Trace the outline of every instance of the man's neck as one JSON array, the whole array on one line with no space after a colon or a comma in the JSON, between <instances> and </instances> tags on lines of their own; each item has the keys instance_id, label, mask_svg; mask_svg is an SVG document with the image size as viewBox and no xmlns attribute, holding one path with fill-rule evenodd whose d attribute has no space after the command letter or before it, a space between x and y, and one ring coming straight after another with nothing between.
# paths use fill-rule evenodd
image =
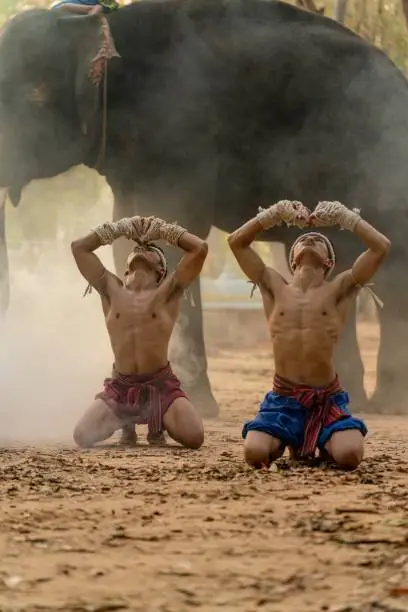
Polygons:
<instances>
[{"instance_id":1,"label":"man's neck","mask_svg":"<svg viewBox=\"0 0 408 612\"><path fill-rule=\"evenodd\" d=\"M293 278L292 285L299 288L303 291L321 286L324 282L324 268L320 266L316 266L309 263L302 263L295 271Z\"/></svg>"},{"instance_id":2,"label":"man's neck","mask_svg":"<svg viewBox=\"0 0 408 612\"><path fill-rule=\"evenodd\" d=\"M136 293L140 293L150 291L152 291L158 287L154 279L136 279L126 287L130 291Z\"/></svg>"}]
</instances>

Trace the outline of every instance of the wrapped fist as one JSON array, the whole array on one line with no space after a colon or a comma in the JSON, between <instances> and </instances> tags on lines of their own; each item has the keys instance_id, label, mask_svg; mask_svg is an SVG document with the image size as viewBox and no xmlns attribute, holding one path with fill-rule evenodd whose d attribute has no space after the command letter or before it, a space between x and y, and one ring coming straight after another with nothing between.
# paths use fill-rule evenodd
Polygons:
<instances>
[{"instance_id":1,"label":"wrapped fist","mask_svg":"<svg viewBox=\"0 0 408 612\"><path fill-rule=\"evenodd\" d=\"M303 228L307 226L309 222L310 210L299 201L294 201L282 200L266 209L260 208L257 218L264 229L277 225L281 225L283 221L288 226L296 226L300 228Z\"/></svg>"},{"instance_id":2,"label":"wrapped fist","mask_svg":"<svg viewBox=\"0 0 408 612\"><path fill-rule=\"evenodd\" d=\"M349 210L348 208L339 202L335 201L320 201L310 216L309 220L311 227L326 227L338 225L343 229L353 230L356 224L361 218L358 209Z\"/></svg>"},{"instance_id":3,"label":"wrapped fist","mask_svg":"<svg viewBox=\"0 0 408 612\"><path fill-rule=\"evenodd\" d=\"M153 216L147 217L134 217L132 220L135 230L134 234L133 239L141 243L147 243L159 240L163 237L162 234L162 227L164 222L160 219Z\"/></svg>"},{"instance_id":4,"label":"wrapped fist","mask_svg":"<svg viewBox=\"0 0 408 612\"><path fill-rule=\"evenodd\" d=\"M135 234L134 239L141 243L141 244L153 242L159 240L164 240L172 246L178 246L179 238L188 230L174 223L168 223L157 217L151 216L149 217L139 218L135 217Z\"/></svg>"}]
</instances>

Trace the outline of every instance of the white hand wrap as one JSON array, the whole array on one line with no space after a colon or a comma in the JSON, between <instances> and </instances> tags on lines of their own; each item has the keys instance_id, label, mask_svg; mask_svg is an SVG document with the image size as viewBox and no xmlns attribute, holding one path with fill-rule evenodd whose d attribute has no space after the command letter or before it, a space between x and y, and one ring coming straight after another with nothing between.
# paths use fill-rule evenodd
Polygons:
<instances>
[{"instance_id":1,"label":"white hand wrap","mask_svg":"<svg viewBox=\"0 0 408 612\"><path fill-rule=\"evenodd\" d=\"M323 201L318 203L313 213L320 225L329 226L339 225L342 229L346 229L353 231L355 226L361 218L359 209L355 209L351 210L339 202L335 201L331 202L327 201Z\"/></svg>"},{"instance_id":2,"label":"white hand wrap","mask_svg":"<svg viewBox=\"0 0 408 612\"><path fill-rule=\"evenodd\" d=\"M256 217L265 230L273 226L279 226L283 222L288 226L306 227L310 211L301 202L297 201L282 200L266 209L259 208L259 212ZM304 217L304 220L298 218L300 216Z\"/></svg>"},{"instance_id":3,"label":"white hand wrap","mask_svg":"<svg viewBox=\"0 0 408 612\"><path fill-rule=\"evenodd\" d=\"M110 245L118 238L124 236L129 239L133 238L137 238L137 232L135 226L135 218L124 218L115 222L107 222L92 229L99 237L102 245Z\"/></svg>"},{"instance_id":4,"label":"white hand wrap","mask_svg":"<svg viewBox=\"0 0 408 612\"><path fill-rule=\"evenodd\" d=\"M175 223L168 223L158 218L150 217L145 230L141 238L142 242L149 242L162 239L166 241L169 245L176 247L178 246L180 238L187 230L183 227L180 226Z\"/></svg>"},{"instance_id":5,"label":"white hand wrap","mask_svg":"<svg viewBox=\"0 0 408 612\"><path fill-rule=\"evenodd\" d=\"M182 235L188 231L184 227L180 226L175 223L165 223L162 229L162 239L166 240L169 245L176 247L179 245L179 241Z\"/></svg>"},{"instance_id":6,"label":"white hand wrap","mask_svg":"<svg viewBox=\"0 0 408 612\"><path fill-rule=\"evenodd\" d=\"M124 236L129 239L132 239L140 243L162 239L167 241L170 246L178 246L180 237L188 230L176 224L168 223L158 218L152 217L147 217L134 216L136 217L122 219L116 222L108 222L95 227L93 230L99 237L103 245L110 245L118 238Z\"/></svg>"}]
</instances>

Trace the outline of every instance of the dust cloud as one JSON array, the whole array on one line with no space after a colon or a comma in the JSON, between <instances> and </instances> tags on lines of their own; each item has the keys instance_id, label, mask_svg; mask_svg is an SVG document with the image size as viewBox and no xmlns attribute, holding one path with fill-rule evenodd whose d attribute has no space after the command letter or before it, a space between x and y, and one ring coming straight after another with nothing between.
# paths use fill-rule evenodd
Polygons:
<instances>
[{"instance_id":1,"label":"dust cloud","mask_svg":"<svg viewBox=\"0 0 408 612\"><path fill-rule=\"evenodd\" d=\"M87 283L78 272L70 250L70 240L87 232L90 227L112 217L112 195L104 180L94 173L83 168L77 168L51 180L34 182L27 189L17 210L7 205L7 234L10 263L10 305L6 317L0 321L0 384L2 401L0 411L0 443L27 443L53 441L72 442L72 431L76 421L101 389L104 377L111 374L112 356L98 296L95 291L83 298ZM98 254L107 267L114 269L111 249L100 249Z\"/></svg>"},{"instance_id":2,"label":"dust cloud","mask_svg":"<svg viewBox=\"0 0 408 612\"><path fill-rule=\"evenodd\" d=\"M0 381L2 400L0 415L0 440L4 442L65 441L71 440L71 433L76 421L101 387L104 376L109 375L112 361L108 337L105 329L98 296L95 294L82 298L86 284L76 269L69 250L69 245L54 245L44 254L35 271L26 271L15 257L11 257L11 302L8 315L1 323L0 367ZM112 265L106 252L106 265Z\"/></svg>"}]
</instances>

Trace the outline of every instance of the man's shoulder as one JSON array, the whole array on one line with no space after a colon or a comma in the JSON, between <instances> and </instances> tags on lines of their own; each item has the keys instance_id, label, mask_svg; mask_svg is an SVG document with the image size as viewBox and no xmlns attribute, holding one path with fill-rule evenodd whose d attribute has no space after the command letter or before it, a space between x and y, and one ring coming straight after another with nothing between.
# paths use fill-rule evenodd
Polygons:
<instances>
[{"instance_id":1,"label":"man's shoulder","mask_svg":"<svg viewBox=\"0 0 408 612\"><path fill-rule=\"evenodd\" d=\"M355 279L353 275L352 269L348 269L339 273L331 279L325 281L327 285L328 285L334 288L341 287L350 287L359 288L359 286Z\"/></svg>"},{"instance_id":2,"label":"man's shoulder","mask_svg":"<svg viewBox=\"0 0 408 612\"><path fill-rule=\"evenodd\" d=\"M275 284L288 286L291 283L277 270L269 266L265 266L265 267L260 283L267 284L271 282Z\"/></svg>"},{"instance_id":3,"label":"man's shoulder","mask_svg":"<svg viewBox=\"0 0 408 612\"><path fill-rule=\"evenodd\" d=\"M113 273L106 269L104 273L105 277L105 281L104 285L105 285L106 294L109 296L111 293L121 289L124 287L123 281L117 276Z\"/></svg>"},{"instance_id":4,"label":"man's shoulder","mask_svg":"<svg viewBox=\"0 0 408 612\"><path fill-rule=\"evenodd\" d=\"M354 277L351 269L338 273L331 281L326 281L331 291L336 297L339 302L347 298L355 298L358 294L361 288L361 287L356 281Z\"/></svg>"}]
</instances>

